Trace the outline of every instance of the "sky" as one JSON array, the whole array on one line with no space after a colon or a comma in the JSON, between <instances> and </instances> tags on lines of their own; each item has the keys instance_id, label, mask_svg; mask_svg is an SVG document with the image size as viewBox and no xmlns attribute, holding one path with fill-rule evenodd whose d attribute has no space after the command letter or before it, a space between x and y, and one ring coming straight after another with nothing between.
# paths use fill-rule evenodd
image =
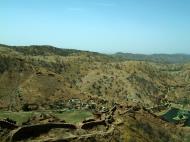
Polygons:
<instances>
[{"instance_id":1,"label":"sky","mask_svg":"<svg viewBox=\"0 0 190 142\"><path fill-rule=\"evenodd\" d=\"M183 53L190 54L190 0L0 0L0 43L11 45L51 45L62 48L68 48L93 51L105 53L125 52L149 54L156 53Z\"/></svg>"}]
</instances>

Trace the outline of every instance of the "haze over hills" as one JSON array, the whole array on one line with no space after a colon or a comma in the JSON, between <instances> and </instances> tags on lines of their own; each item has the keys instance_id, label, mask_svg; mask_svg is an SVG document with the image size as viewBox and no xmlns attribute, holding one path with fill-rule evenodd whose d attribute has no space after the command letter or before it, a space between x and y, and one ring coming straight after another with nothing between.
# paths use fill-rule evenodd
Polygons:
<instances>
[{"instance_id":1,"label":"haze over hills","mask_svg":"<svg viewBox=\"0 0 190 142\"><path fill-rule=\"evenodd\" d=\"M190 55L186 54L155 54L149 55L141 54L137 54L125 53L119 52L114 54L113 55L113 56L125 59L133 60L146 61L151 61L161 63L161 62L170 63L186 63L190 61Z\"/></svg>"},{"instance_id":2,"label":"haze over hills","mask_svg":"<svg viewBox=\"0 0 190 142\"><path fill-rule=\"evenodd\" d=\"M177 53L175 54L160 54L162 53L156 54L148 54L150 55L142 54L126 53L120 52L118 52L114 54L111 54L113 57L116 57L120 59L120 60L124 59L125 60L129 60L146 61L150 61L164 63L186 63L190 62L190 55L188 54ZM88 52L100 54L100 53L95 52L78 50L74 49L68 49L58 48L48 45L40 45L22 46L11 46L3 44L0 44L2 47L14 48L14 50L21 52L25 54L39 54L39 55L52 53L54 54L61 55L65 56L71 54L71 53ZM26 47L28 47L31 49L27 50L26 51ZM110 54L106 54L106 55L110 55Z\"/></svg>"},{"instance_id":3,"label":"haze over hills","mask_svg":"<svg viewBox=\"0 0 190 142\"><path fill-rule=\"evenodd\" d=\"M106 136L111 137L113 141L121 140L119 141L158 142L181 142L189 142L189 117L180 111L182 109L187 111L190 107L190 56L181 54L169 55L165 54L153 55L146 55L118 53L110 55L87 51L68 49L63 49L50 46L40 46L36 45L28 46L10 46L0 44L0 109L4 111L20 112L38 112L47 110L51 111L74 110L84 110L90 112L109 112L113 106L117 106L116 114L110 115L106 114L105 120L109 122L107 126L108 131L103 127L98 126L91 130L76 132L71 131L68 135L73 135L77 137L78 141L84 138L88 142L87 136L91 135L94 139L104 141ZM173 107L179 109L179 114L176 114L175 119L180 115L176 124L169 123L167 118L162 118L162 114L169 112ZM53 135L57 138L62 135L54 129L44 136L50 138L49 136ZM44 137L39 136L37 139L44 140ZM98 135L103 131L105 135ZM112 130L112 125L117 128ZM92 135L94 131L96 135ZM75 141L74 139L69 141ZM20 127L23 128L22 124Z\"/></svg>"}]
</instances>

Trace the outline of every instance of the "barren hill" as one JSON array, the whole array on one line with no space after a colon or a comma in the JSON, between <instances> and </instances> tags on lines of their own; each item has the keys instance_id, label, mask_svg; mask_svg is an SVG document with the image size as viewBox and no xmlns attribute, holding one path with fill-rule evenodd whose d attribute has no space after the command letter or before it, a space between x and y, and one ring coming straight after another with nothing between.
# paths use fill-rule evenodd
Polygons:
<instances>
[{"instance_id":1,"label":"barren hill","mask_svg":"<svg viewBox=\"0 0 190 142\"><path fill-rule=\"evenodd\" d=\"M151 109L155 114L167 109L171 105L180 108L189 109L190 99L190 69L189 56L181 55L161 56L157 61L158 55L153 55L145 59L144 57L140 59L136 57L132 58L127 55L121 57L120 55L108 55L92 52L57 48L50 46L14 46L0 45L0 109L6 111L21 111L35 110L40 111L45 110L49 110L57 108L61 109L68 108L83 108L89 105L92 99L91 108L93 110L93 103L96 104L95 109L102 110L110 107L115 104L124 106L129 105L137 105L147 109ZM139 112L136 119L122 117L125 123L130 119L131 123L130 127L127 125L125 136L129 139L129 137L133 136L141 137L146 129L144 125L138 129L136 125L137 125L140 118L144 119L146 124L150 118L152 123L145 125L155 130L155 135L159 134L161 128L157 128L159 119L146 112L146 113ZM154 138L147 133L149 140L154 140ZM135 130L131 130L131 125L135 125ZM168 129L168 137L173 133ZM164 123L161 127L167 128ZM138 130L138 134L133 132ZM167 127L171 129L172 125ZM120 129L123 131L126 129L122 128ZM136 139L140 142L140 138Z\"/></svg>"}]
</instances>

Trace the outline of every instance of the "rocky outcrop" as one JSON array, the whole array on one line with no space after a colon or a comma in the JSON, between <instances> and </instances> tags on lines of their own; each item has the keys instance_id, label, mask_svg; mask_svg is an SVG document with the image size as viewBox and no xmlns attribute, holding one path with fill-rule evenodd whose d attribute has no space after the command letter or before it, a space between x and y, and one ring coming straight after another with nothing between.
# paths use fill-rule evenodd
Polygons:
<instances>
[{"instance_id":1,"label":"rocky outcrop","mask_svg":"<svg viewBox=\"0 0 190 142\"><path fill-rule=\"evenodd\" d=\"M119 130L114 129L114 127L109 128L107 131L104 132L102 131L94 132L89 134L77 135L70 136L65 138L59 139L53 138L55 139L49 139L43 141L45 142L102 142L113 141L113 137L118 137L119 140L117 141L121 141L120 135L118 131Z\"/></svg>"}]
</instances>

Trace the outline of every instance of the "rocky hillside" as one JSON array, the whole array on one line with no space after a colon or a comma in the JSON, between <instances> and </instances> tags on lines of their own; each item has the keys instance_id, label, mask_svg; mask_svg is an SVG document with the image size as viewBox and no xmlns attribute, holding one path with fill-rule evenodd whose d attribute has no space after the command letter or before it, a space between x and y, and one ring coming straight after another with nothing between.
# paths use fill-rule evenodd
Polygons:
<instances>
[{"instance_id":1,"label":"rocky hillside","mask_svg":"<svg viewBox=\"0 0 190 142\"><path fill-rule=\"evenodd\" d=\"M57 48L50 46L14 46L0 45L0 103L1 117L9 115L13 120L8 119L0 120L0 140L8 141L9 136L12 140L45 141L101 141L103 142L108 140L112 141L141 142L189 142L189 129L190 121L188 109L190 108L190 62L179 60L173 61L174 55L170 58L163 56L164 62L158 62L151 59L141 60L102 54L93 52ZM81 119L73 118L74 110L84 111L82 116L76 115ZM73 125L60 119L62 115L66 121L77 122ZM87 116L93 115L94 117L80 122ZM35 131L34 135L28 135L31 131ZM71 115L66 110L72 110ZM18 119L19 123L13 122ZM171 119L173 124L169 123ZM174 112L173 110L179 110Z\"/></svg>"},{"instance_id":2,"label":"rocky hillside","mask_svg":"<svg viewBox=\"0 0 190 142\"><path fill-rule=\"evenodd\" d=\"M189 104L190 98L188 94L190 93L189 87L190 81L190 64L175 64L157 63L145 61L135 61L119 59L115 57L97 53L74 50L61 49L49 46L40 46L18 47L7 46L1 45L0 50L0 98L0 105L1 109L11 109L20 110L25 103L37 103L40 108L49 108L49 105L59 100L78 97L82 99L87 98L90 96L103 98L112 102L120 102L124 103L129 102L134 102L142 104L143 106L150 107L163 103L170 102L174 102L185 106Z\"/></svg>"}]
</instances>

